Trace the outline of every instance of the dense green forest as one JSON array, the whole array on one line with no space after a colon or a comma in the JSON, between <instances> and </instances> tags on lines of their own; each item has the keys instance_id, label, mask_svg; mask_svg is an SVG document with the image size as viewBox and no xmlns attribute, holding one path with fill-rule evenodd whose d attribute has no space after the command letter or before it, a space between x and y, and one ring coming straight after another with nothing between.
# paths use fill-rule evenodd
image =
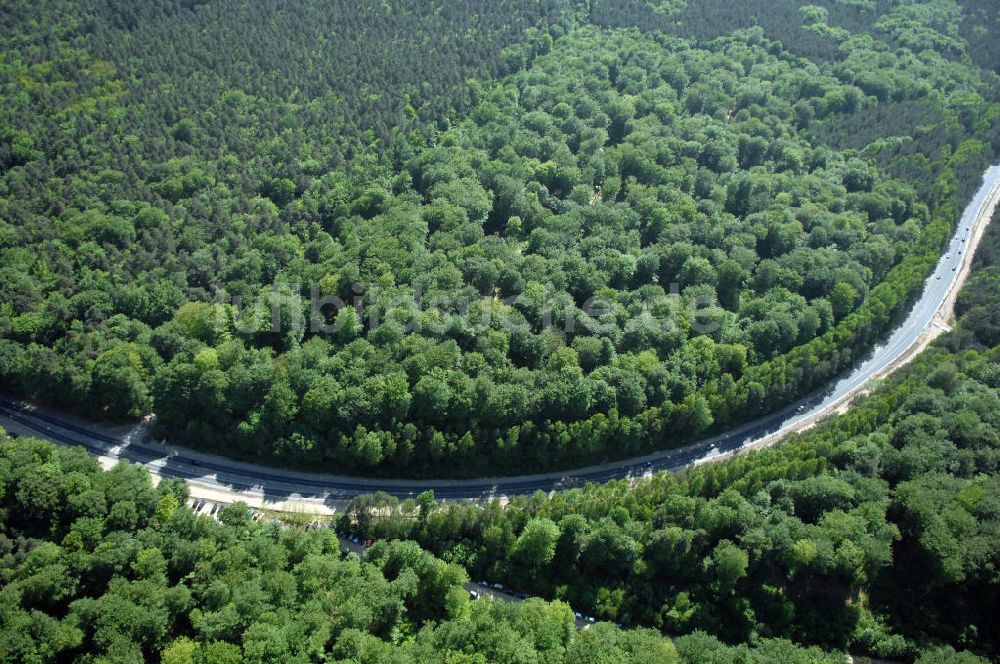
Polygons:
<instances>
[{"instance_id":1,"label":"dense green forest","mask_svg":"<svg viewBox=\"0 0 1000 664\"><path fill-rule=\"evenodd\" d=\"M124 462L105 472L83 451L0 434L0 663L70 662L200 664L252 662L367 662L671 664L840 664L845 649L926 664L980 664L997 654L1000 532L1000 352L999 225L992 225L977 256L977 271L960 298L961 325L911 366L841 417L783 446L674 475L515 499L509 505L436 504L431 494L401 505L382 495L357 499L341 525L382 538L364 557L343 556L334 530L306 531L252 520L243 504L232 505L215 520L186 508L187 488L175 479L153 484L147 472ZM471 600L462 586L472 574L560 598L507 604ZM578 633L567 600L610 621Z\"/></svg>"},{"instance_id":2,"label":"dense green forest","mask_svg":"<svg viewBox=\"0 0 1000 664\"><path fill-rule=\"evenodd\" d=\"M925 649L940 646L971 649L995 661L1000 654L998 603L1000 596L1000 362L1000 212L976 253L975 274L959 297L957 328L850 410L777 447L674 474L512 499L508 505L436 504L431 494L403 503L384 494L357 498L345 513L340 527L383 538L416 539L443 559L464 565L474 578L498 579L616 622L658 628L673 636L701 630L735 643L767 636L905 661Z\"/></svg>"},{"instance_id":3,"label":"dense green forest","mask_svg":"<svg viewBox=\"0 0 1000 664\"><path fill-rule=\"evenodd\" d=\"M899 320L923 285L986 167L1000 154L1000 21L995 0L287 0L6 0L0 14L0 390L112 423L156 413L156 436L262 462L378 475L455 476L535 471L635 455L709 435L808 395L854 364ZM981 243L972 276L957 299L955 329L852 408L779 446L670 474L479 504L361 495L339 516L337 531L377 538L363 559L342 553L338 533L254 521L240 503L211 518L188 510L186 486L124 463L105 471L83 451L0 433L0 663L440 662L444 664L772 664L842 664L849 653L923 664L980 664L1000 656L1000 218ZM521 602L474 601L462 585L472 579L499 582L537 597ZM598 624L578 632L573 611L597 616Z\"/></svg>"},{"instance_id":4,"label":"dense green forest","mask_svg":"<svg viewBox=\"0 0 1000 664\"><path fill-rule=\"evenodd\" d=\"M955 219L1000 144L1000 86L981 21L991 15L985 2L796 1L392 2L77 2L17 0L1 5L0 121L0 379L9 391L111 421L156 412L160 437L245 458L366 473L465 475L558 467L672 446L778 407L824 384L872 346L918 291Z\"/></svg>"},{"instance_id":5,"label":"dense green forest","mask_svg":"<svg viewBox=\"0 0 1000 664\"><path fill-rule=\"evenodd\" d=\"M729 646L702 632L671 641L652 630L623 630L604 622L578 633L568 604L533 599L517 603L473 601L461 584L468 578L461 566L438 559L411 542L376 543L361 562L355 554L343 556L335 532L282 529L277 523L252 521L244 504L235 504L219 514L219 522L185 508L186 487L170 479L154 487L146 470L123 463L106 472L81 449L71 450L28 438L9 440L0 430L0 662L14 664L56 662L127 664L161 660L165 664L292 664L312 662L486 664L650 664L842 664L844 655L799 647L786 640L761 638L749 645ZM920 664L976 664L945 650L927 653Z\"/></svg>"},{"instance_id":6,"label":"dense green forest","mask_svg":"<svg viewBox=\"0 0 1000 664\"><path fill-rule=\"evenodd\" d=\"M1000 225L992 225L977 254L976 272L959 298L960 323L956 330L849 412L782 446L675 475L516 499L506 506L436 505L430 495L400 505L383 496L362 497L349 507L344 525L382 538L363 561L342 555L334 531L303 531L250 520L244 505L230 507L215 521L186 509L186 487L170 479L154 487L147 472L124 463L104 472L84 451L0 435L0 662L140 662L158 658L167 663L308 662L614 662L700 664L842 663L841 649L927 664L974 664L986 661L960 649L996 658L1000 538L1000 287ZM470 577L495 579L559 599L508 604L471 601L460 585ZM577 634L570 607L616 622L657 628L675 636L670 641L651 629L621 629L608 622ZM375 518L384 507L396 508L398 516Z\"/></svg>"}]
</instances>

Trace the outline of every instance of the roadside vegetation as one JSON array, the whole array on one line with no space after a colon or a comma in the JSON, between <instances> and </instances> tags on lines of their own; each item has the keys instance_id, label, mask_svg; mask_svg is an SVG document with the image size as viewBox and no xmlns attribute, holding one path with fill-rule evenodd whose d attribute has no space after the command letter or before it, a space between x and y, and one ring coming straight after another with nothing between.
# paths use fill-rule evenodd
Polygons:
<instances>
[{"instance_id":1,"label":"roadside vegetation","mask_svg":"<svg viewBox=\"0 0 1000 664\"><path fill-rule=\"evenodd\" d=\"M83 451L0 434L0 661L5 662L221 662L651 662L695 664L844 662L840 649L927 664L973 664L987 661L955 647L995 656L1000 485L996 482L1000 451L1000 346L987 351L990 314L963 317L960 327L875 393L815 431L778 447L673 475L514 500L505 506L437 505L429 493L402 504L383 496L360 497L348 508L339 529L380 538L362 561L343 555L334 529L283 528L272 520L255 521L244 504L232 505L214 518L190 511L184 484L167 479L154 488L147 472L124 462L107 472ZM462 586L471 574L559 598L506 604L471 600ZM960 299L970 311L1000 309L1000 296L986 301L977 285L996 270L984 266ZM608 621L577 633L572 608L560 599ZM1000 247L1000 226L993 226L980 254L989 257Z\"/></svg>"},{"instance_id":2,"label":"roadside vegetation","mask_svg":"<svg viewBox=\"0 0 1000 664\"><path fill-rule=\"evenodd\" d=\"M959 300L964 314L957 329L846 414L778 447L671 475L513 500L505 505L437 504L429 493L403 503L378 495L356 499L339 523L339 532L378 538L364 559L343 555L336 530L283 527L236 503L214 517L192 513L183 483L165 479L155 489L147 472L124 462L106 472L80 448L68 449L28 438L0 437L0 663L164 661L171 664L261 662L568 662L696 664L829 664L845 662L844 650L922 664L979 664L996 655L1000 514L1000 347L995 337L1000 297L989 285L1000 244L1000 225L993 225L981 245L976 272ZM552 598L510 603L473 600L462 586L471 576ZM600 622L580 633L574 628L574 610L594 613Z\"/></svg>"},{"instance_id":3,"label":"roadside vegetation","mask_svg":"<svg viewBox=\"0 0 1000 664\"><path fill-rule=\"evenodd\" d=\"M431 494L404 503L383 494L356 498L342 518L341 528L380 538L414 539L443 559L464 565L473 577L502 581L538 595L568 601L574 608L614 622L657 628L674 635L701 630L735 643L772 636L894 660L909 660L928 647L968 648L992 659L1000 654L996 607L1000 593L1000 339L1000 289L996 287L1000 228L997 218L981 242L972 278L959 297L959 326L845 413L777 446L679 473L511 499L505 504L435 503Z\"/></svg>"},{"instance_id":4,"label":"roadside vegetation","mask_svg":"<svg viewBox=\"0 0 1000 664\"><path fill-rule=\"evenodd\" d=\"M186 506L187 487L171 479L153 487L148 471L123 463L106 472L80 448L68 449L25 437L11 440L0 431L0 662L15 664L52 662L204 664L341 662L458 663L537 662L703 664L710 655L716 663L788 661L793 664L841 664L845 657L766 638L749 645L728 646L702 633L671 642L653 630L622 630L607 622L578 633L569 605L535 599L514 603L474 601L462 586L468 579L465 569L434 557L413 542L377 542L360 561L354 553L344 557L335 531L283 528L273 520L254 521L244 504L231 505L214 518L195 514Z\"/></svg>"}]
</instances>

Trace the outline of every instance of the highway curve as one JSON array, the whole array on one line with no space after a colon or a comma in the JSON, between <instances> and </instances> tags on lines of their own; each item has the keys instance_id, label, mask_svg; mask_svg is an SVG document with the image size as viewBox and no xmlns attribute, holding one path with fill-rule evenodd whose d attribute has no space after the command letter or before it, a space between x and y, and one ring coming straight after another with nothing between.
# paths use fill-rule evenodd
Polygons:
<instances>
[{"instance_id":1,"label":"highway curve","mask_svg":"<svg viewBox=\"0 0 1000 664\"><path fill-rule=\"evenodd\" d=\"M258 505L264 502L295 502L325 512L361 493L384 491L403 499L429 489L442 499L479 498L557 490L591 482L630 477L657 470L677 470L715 457L771 442L836 411L874 379L883 376L903 363L931 337L937 318L948 320L956 292L969 271L975 247L1000 198L1000 164L987 170L983 184L965 211L949 247L907 319L855 369L826 390L781 411L701 442L629 460L556 473L467 480L418 480L366 479L268 468L148 441L145 427L138 426L121 436L97 425L0 396L0 424L9 431L45 438L61 444L80 445L106 462L124 459L143 465L159 477L177 477L188 481L193 496L233 502L240 499Z\"/></svg>"}]
</instances>

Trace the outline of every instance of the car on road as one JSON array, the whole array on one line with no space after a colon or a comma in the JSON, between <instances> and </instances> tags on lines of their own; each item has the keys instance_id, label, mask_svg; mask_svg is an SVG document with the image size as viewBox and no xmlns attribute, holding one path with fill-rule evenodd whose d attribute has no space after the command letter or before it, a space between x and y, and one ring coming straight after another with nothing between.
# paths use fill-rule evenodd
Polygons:
<instances>
[{"instance_id":1,"label":"car on road","mask_svg":"<svg viewBox=\"0 0 1000 664\"><path fill-rule=\"evenodd\" d=\"M479 581L478 584L483 587L485 588L489 588L490 586L490 584L486 581Z\"/></svg>"},{"instance_id":2,"label":"car on road","mask_svg":"<svg viewBox=\"0 0 1000 664\"><path fill-rule=\"evenodd\" d=\"M642 464L642 467L648 469L653 467L653 462L651 461L647 461Z\"/></svg>"},{"instance_id":3,"label":"car on road","mask_svg":"<svg viewBox=\"0 0 1000 664\"><path fill-rule=\"evenodd\" d=\"M503 584L501 583L494 583L493 586L494 589L501 592L504 592L505 588Z\"/></svg>"},{"instance_id":4,"label":"car on road","mask_svg":"<svg viewBox=\"0 0 1000 664\"><path fill-rule=\"evenodd\" d=\"M480 598L480 595L478 591L473 590L468 592L471 600L476 600Z\"/></svg>"}]
</instances>

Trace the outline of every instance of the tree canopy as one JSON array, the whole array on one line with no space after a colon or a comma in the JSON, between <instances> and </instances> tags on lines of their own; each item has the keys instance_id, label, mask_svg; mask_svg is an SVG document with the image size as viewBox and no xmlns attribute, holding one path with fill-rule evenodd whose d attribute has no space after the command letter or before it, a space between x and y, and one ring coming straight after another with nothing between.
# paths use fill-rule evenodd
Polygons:
<instances>
[{"instance_id":1,"label":"tree canopy","mask_svg":"<svg viewBox=\"0 0 1000 664\"><path fill-rule=\"evenodd\" d=\"M10 390L99 418L119 420L156 412L160 437L259 461L382 475L463 475L557 468L675 446L781 406L824 384L865 352L918 292L962 206L1000 142L997 75L971 56L979 3L742 2L452 2L340 3L138 2L5 2L0 82L6 102L0 113L0 376Z\"/></svg>"},{"instance_id":2,"label":"tree canopy","mask_svg":"<svg viewBox=\"0 0 1000 664\"><path fill-rule=\"evenodd\" d=\"M995 570L1000 562L1000 348L981 323L1000 312L997 290L985 288L994 277L1000 225L992 224L982 240L971 279L959 298L961 315L956 328L845 413L777 446L672 474L593 485L490 504L450 503L423 510L416 520L412 501L381 503L381 518L360 522L351 517L366 503L358 498L341 522L342 529L383 537L413 538L441 557L462 564L473 576L500 580L615 622L658 629L673 636L679 652L708 652L708 634L729 642L752 642L759 637L780 638L892 660L928 662L977 661L977 655L956 652L967 648L992 659L1000 652L995 606L1000 588Z\"/></svg>"}]
</instances>

